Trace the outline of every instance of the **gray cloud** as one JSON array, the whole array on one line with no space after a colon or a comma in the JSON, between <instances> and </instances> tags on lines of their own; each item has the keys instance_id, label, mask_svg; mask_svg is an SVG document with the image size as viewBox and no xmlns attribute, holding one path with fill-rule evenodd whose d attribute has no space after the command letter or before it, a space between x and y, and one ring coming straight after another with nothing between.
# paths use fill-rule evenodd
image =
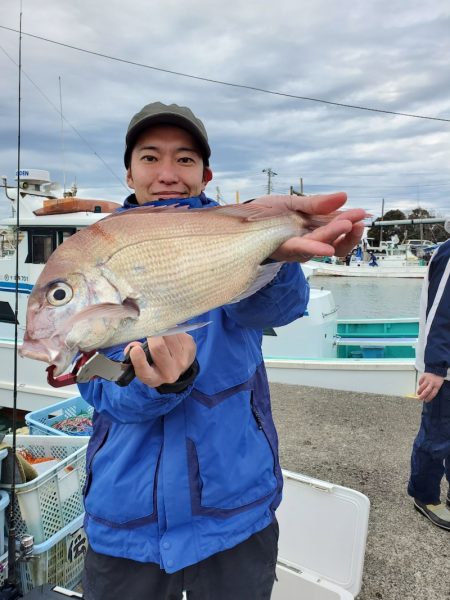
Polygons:
<instances>
[{"instance_id":1,"label":"gray cloud","mask_svg":"<svg viewBox=\"0 0 450 600\"><path fill-rule=\"evenodd\" d=\"M215 177L208 188L214 197L218 186L224 198L234 203L237 190L243 200L263 192L268 180L262 169L270 167L279 174L274 178L274 191L286 192L302 178L306 193L346 189L351 206L362 205L377 214L383 197L388 208L412 209L418 205L443 213L449 212L450 123L373 113L214 84L114 61L24 36L22 55L23 70L40 89L23 76L22 119L22 167L47 169L58 181L76 179L82 195L120 199L126 194L122 158L124 132L132 114L152 99L189 105L206 123L211 140ZM446 0L416 1L368 0L364 2L318 0L314 2L251 0L245 3L195 0L183 4L175 0L131 1L125 6L117 0L71 3L54 0L42 0L37 4L23 3L23 31L114 57L188 74L302 96L394 111L450 118L450 11ZM5 55L4 50L17 62L18 34L0 28L0 62L3 84L0 89L0 158L3 172L12 180L17 162L17 66ZM18 29L18 7L6 2L0 8L0 25ZM59 109L59 76L61 80L64 116L63 137Z\"/></svg>"}]
</instances>

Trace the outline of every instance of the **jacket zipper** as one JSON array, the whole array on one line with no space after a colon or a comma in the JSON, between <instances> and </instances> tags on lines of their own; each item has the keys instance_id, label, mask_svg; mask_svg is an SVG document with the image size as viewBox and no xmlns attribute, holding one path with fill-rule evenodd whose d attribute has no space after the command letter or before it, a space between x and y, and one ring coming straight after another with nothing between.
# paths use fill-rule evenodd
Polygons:
<instances>
[{"instance_id":1,"label":"jacket zipper","mask_svg":"<svg viewBox=\"0 0 450 600\"><path fill-rule=\"evenodd\" d=\"M259 430L263 430L262 419L257 409L254 404L254 393L252 389L250 400L251 410L258 427Z\"/></svg>"}]
</instances>

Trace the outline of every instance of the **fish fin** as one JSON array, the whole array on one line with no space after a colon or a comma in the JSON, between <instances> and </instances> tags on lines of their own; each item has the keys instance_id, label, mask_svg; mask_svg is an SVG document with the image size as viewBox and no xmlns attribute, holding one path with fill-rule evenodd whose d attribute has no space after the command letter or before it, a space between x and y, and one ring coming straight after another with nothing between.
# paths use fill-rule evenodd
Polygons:
<instances>
[{"instance_id":1,"label":"fish fin","mask_svg":"<svg viewBox=\"0 0 450 600\"><path fill-rule=\"evenodd\" d=\"M135 320L139 317L140 311L138 306L133 299L126 299L122 304L108 303L101 303L89 306L79 312L70 319L69 320L69 324L83 320L91 320L98 317L113 319L119 321L126 318L130 318Z\"/></svg>"},{"instance_id":2,"label":"fish fin","mask_svg":"<svg viewBox=\"0 0 450 600\"><path fill-rule=\"evenodd\" d=\"M275 262L264 265L260 265L257 270L257 276L253 283L242 293L230 300L227 304L233 304L251 296L271 282L284 264L283 262Z\"/></svg>"},{"instance_id":3,"label":"fish fin","mask_svg":"<svg viewBox=\"0 0 450 600\"><path fill-rule=\"evenodd\" d=\"M213 321L209 321L205 322L189 323L184 323L176 326L172 328L155 333L150 337L161 336L167 336L174 335L191 331L201 328L210 324Z\"/></svg>"},{"instance_id":4,"label":"fish fin","mask_svg":"<svg viewBox=\"0 0 450 600\"><path fill-rule=\"evenodd\" d=\"M102 219L100 223L119 216L124 217L139 214L152 214L188 212L192 213L201 211L202 215L209 211L213 211L223 215L237 218L243 221L257 221L271 218L275 216L290 214L295 214L300 217L305 221L305 228L312 230L327 223L339 213L338 211L325 215L311 215L298 211L292 210L283 203L274 201L273 205L269 206L255 202L222 206L218 206L198 208L190 208L185 205L141 206L128 210L114 213Z\"/></svg>"},{"instance_id":5,"label":"fish fin","mask_svg":"<svg viewBox=\"0 0 450 600\"><path fill-rule=\"evenodd\" d=\"M139 300L140 294L135 291L126 279L122 277L118 277L115 273L103 265L100 268L101 275L117 290L120 295L121 302L123 302L128 299Z\"/></svg>"},{"instance_id":6,"label":"fish fin","mask_svg":"<svg viewBox=\"0 0 450 600\"><path fill-rule=\"evenodd\" d=\"M314 231L313 230L328 223L343 211L335 211L331 213L322 215L311 215L298 210L290 209L285 203L276 201L270 206L264 204L252 203L248 203L199 209L192 209L190 210L203 212L206 210L215 211L226 216L234 217L248 222L264 220L283 215L292 215L301 221L303 229Z\"/></svg>"},{"instance_id":7,"label":"fish fin","mask_svg":"<svg viewBox=\"0 0 450 600\"><path fill-rule=\"evenodd\" d=\"M124 217L132 215L141 214L156 214L166 212L186 212L189 210L189 206L183 205L174 204L170 205L164 205L138 206L129 210L119 211L113 213L102 219L101 220L102 223L108 220L119 217Z\"/></svg>"}]
</instances>

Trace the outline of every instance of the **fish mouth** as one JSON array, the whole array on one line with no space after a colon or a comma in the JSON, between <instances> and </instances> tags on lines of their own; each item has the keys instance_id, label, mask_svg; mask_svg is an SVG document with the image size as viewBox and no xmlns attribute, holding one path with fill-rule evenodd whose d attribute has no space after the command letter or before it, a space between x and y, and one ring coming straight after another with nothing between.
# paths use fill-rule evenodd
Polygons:
<instances>
[{"instance_id":1,"label":"fish mouth","mask_svg":"<svg viewBox=\"0 0 450 600\"><path fill-rule=\"evenodd\" d=\"M74 353L67 348L55 347L57 341L53 339L48 339L36 340L28 338L25 338L23 343L19 350L19 354L21 357L46 362L47 364L55 366L54 374L55 376L61 374L71 363Z\"/></svg>"}]
</instances>

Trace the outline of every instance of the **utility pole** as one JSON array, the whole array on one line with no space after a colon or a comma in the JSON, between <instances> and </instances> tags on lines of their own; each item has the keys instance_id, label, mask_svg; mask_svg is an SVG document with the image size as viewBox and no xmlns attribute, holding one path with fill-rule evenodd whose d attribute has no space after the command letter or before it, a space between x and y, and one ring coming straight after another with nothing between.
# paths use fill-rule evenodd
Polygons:
<instances>
[{"instance_id":1,"label":"utility pole","mask_svg":"<svg viewBox=\"0 0 450 600\"><path fill-rule=\"evenodd\" d=\"M384 214L384 197L382 200L381 216L381 220L383 220ZM379 246L381 249L381 245L383 234L383 229L384 228L380 227L380 235Z\"/></svg>"},{"instance_id":2,"label":"utility pole","mask_svg":"<svg viewBox=\"0 0 450 600\"><path fill-rule=\"evenodd\" d=\"M267 193L270 195L272 191L272 177L277 175L278 174L271 169L272 168L268 168L262 170L263 173L267 173L268 177Z\"/></svg>"},{"instance_id":3,"label":"utility pole","mask_svg":"<svg viewBox=\"0 0 450 600\"><path fill-rule=\"evenodd\" d=\"M303 192L303 178L300 178L300 184L299 191L294 190L294 186L290 186L290 195L304 196L305 195Z\"/></svg>"},{"instance_id":4,"label":"utility pole","mask_svg":"<svg viewBox=\"0 0 450 600\"><path fill-rule=\"evenodd\" d=\"M224 204L224 203L219 186L217 186L216 189L216 201L220 204Z\"/></svg>"}]
</instances>

